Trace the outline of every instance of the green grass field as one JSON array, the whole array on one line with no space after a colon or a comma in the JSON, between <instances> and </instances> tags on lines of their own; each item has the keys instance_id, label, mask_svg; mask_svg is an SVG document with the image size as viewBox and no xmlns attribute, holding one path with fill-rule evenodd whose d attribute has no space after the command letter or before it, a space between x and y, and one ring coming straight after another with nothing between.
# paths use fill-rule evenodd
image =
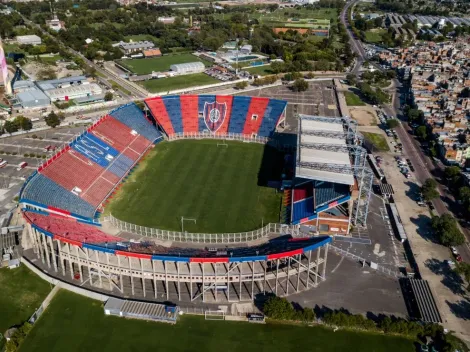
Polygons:
<instances>
[{"instance_id":1,"label":"green grass field","mask_svg":"<svg viewBox=\"0 0 470 352\"><path fill-rule=\"evenodd\" d=\"M365 140L373 145L373 147L377 148L373 151L388 151L390 150L387 142L385 137L383 135L375 133L365 132L361 132L364 136Z\"/></svg>"},{"instance_id":2,"label":"green grass field","mask_svg":"<svg viewBox=\"0 0 470 352\"><path fill-rule=\"evenodd\" d=\"M195 74L191 74L159 79L154 79L140 82L144 88L146 88L149 92L154 93L167 92L173 90L213 84L220 83L220 81L204 73L197 73Z\"/></svg>"},{"instance_id":3,"label":"green grass field","mask_svg":"<svg viewBox=\"0 0 470 352\"><path fill-rule=\"evenodd\" d=\"M267 181L280 179L283 156L273 148L253 143L227 142L228 147L216 146L221 141L211 140L192 141L188 140L165 142L157 145L148 158L143 161L138 169L125 183L117 195L106 208L106 212L122 220L139 225L181 231L181 217L195 218L197 223L186 222L183 230L190 232L239 232L251 230L261 227L262 223L279 222L280 197L273 188L264 187Z\"/></svg>"},{"instance_id":4,"label":"green grass field","mask_svg":"<svg viewBox=\"0 0 470 352\"><path fill-rule=\"evenodd\" d=\"M40 305L51 289L49 284L38 277L23 265L18 268L11 270L7 268L0 269L0 333L4 333L9 328L15 325L21 324L28 319Z\"/></svg>"},{"instance_id":5,"label":"green grass field","mask_svg":"<svg viewBox=\"0 0 470 352\"><path fill-rule=\"evenodd\" d=\"M386 32L386 31L382 29L377 29L379 30L370 31L366 31L365 34L365 38L367 42L374 43L380 43L382 40L382 34Z\"/></svg>"},{"instance_id":6,"label":"green grass field","mask_svg":"<svg viewBox=\"0 0 470 352\"><path fill-rule=\"evenodd\" d=\"M187 352L197 351L214 352L290 352L298 351L321 352L337 352L341 351L356 352L410 352L415 351L411 340L383 335L331 330L319 327L309 327L268 323L264 325L225 321L206 321L203 317L193 316L184 316L174 325L105 316L100 302L91 300L66 291L60 291L51 303L49 307L36 324L20 348L20 352L78 352L84 351L93 352L97 351L104 352L126 351Z\"/></svg>"},{"instance_id":7,"label":"green grass field","mask_svg":"<svg viewBox=\"0 0 470 352\"><path fill-rule=\"evenodd\" d=\"M213 65L212 64L193 55L189 53L185 53L181 54L167 55L161 57L151 58L119 60L117 62L134 73L139 75L148 74L152 73L152 71L158 72L169 71L171 64L176 64L192 62L203 62L207 66Z\"/></svg>"},{"instance_id":8,"label":"green grass field","mask_svg":"<svg viewBox=\"0 0 470 352\"><path fill-rule=\"evenodd\" d=\"M257 66L248 68L245 68L243 69L253 74L264 76L264 75L268 75L273 74L272 70L271 69L271 65L265 65L261 66Z\"/></svg>"},{"instance_id":9,"label":"green grass field","mask_svg":"<svg viewBox=\"0 0 470 352\"><path fill-rule=\"evenodd\" d=\"M361 100L359 96L352 92L344 92L344 95L346 100L346 104L349 106L365 106L366 104Z\"/></svg>"}]
</instances>

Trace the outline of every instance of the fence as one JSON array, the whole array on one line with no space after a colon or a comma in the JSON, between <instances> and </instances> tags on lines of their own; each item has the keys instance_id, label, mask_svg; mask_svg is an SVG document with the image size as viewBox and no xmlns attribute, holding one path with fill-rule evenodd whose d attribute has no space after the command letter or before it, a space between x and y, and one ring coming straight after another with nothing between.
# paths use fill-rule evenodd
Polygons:
<instances>
[{"instance_id":1,"label":"fence","mask_svg":"<svg viewBox=\"0 0 470 352\"><path fill-rule=\"evenodd\" d=\"M136 234L142 236L156 238L160 240L164 240L180 242L209 243L240 243L252 241L267 237L268 235L273 233L298 235L298 226L270 223L259 229L247 232L233 233L211 233L191 233L156 229L128 223L118 219L110 215L102 220L102 222L108 221L120 230Z\"/></svg>"},{"instance_id":2,"label":"fence","mask_svg":"<svg viewBox=\"0 0 470 352\"><path fill-rule=\"evenodd\" d=\"M366 259L365 259L354 254L337 247L334 246L330 244L329 247L332 250L336 253L343 256L350 258L359 262L363 262L363 263L367 262ZM382 266L377 265L377 269L376 270L394 278L398 278L402 276L400 274L398 271L389 269Z\"/></svg>"},{"instance_id":3,"label":"fence","mask_svg":"<svg viewBox=\"0 0 470 352\"><path fill-rule=\"evenodd\" d=\"M182 139L211 139L228 140L248 142L253 142L257 143L264 144L268 143L270 139L266 137L254 136L246 135L235 133L222 133L200 132L183 132L179 133L175 133L169 136L168 139L170 141Z\"/></svg>"}]
</instances>

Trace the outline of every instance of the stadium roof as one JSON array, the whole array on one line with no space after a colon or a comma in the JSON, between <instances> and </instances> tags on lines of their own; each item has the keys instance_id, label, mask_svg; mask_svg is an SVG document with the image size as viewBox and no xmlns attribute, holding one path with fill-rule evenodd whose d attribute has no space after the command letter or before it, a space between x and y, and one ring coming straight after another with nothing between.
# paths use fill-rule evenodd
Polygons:
<instances>
[{"instance_id":1,"label":"stadium roof","mask_svg":"<svg viewBox=\"0 0 470 352\"><path fill-rule=\"evenodd\" d=\"M346 146L346 135L342 121L336 118L318 117L313 116L299 115L299 130L297 152L296 177L342 184L353 185L354 180L349 152L343 148ZM313 145L323 145L323 147L318 149ZM331 149L327 147L331 144ZM335 146L339 147L335 151Z\"/></svg>"}]
</instances>

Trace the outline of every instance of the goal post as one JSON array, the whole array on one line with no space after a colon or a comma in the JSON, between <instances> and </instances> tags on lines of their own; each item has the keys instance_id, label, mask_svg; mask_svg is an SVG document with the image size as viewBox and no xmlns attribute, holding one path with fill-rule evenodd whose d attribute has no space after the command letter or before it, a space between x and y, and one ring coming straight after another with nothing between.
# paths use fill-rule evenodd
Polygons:
<instances>
[{"instance_id":1,"label":"goal post","mask_svg":"<svg viewBox=\"0 0 470 352\"><path fill-rule=\"evenodd\" d=\"M225 312L222 310L207 310L204 312L205 318L205 320L225 320Z\"/></svg>"},{"instance_id":2,"label":"goal post","mask_svg":"<svg viewBox=\"0 0 470 352\"><path fill-rule=\"evenodd\" d=\"M225 142L219 142L217 143L217 147L223 147L228 148L228 144L224 141Z\"/></svg>"}]
</instances>

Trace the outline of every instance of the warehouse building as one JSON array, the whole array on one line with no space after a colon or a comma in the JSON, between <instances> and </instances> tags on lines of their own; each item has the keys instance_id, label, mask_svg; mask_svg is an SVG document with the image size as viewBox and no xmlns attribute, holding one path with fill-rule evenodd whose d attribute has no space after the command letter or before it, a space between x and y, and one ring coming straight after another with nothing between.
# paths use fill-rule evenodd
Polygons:
<instances>
[{"instance_id":1,"label":"warehouse building","mask_svg":"<svg viewBox=\"0 0 470 352\"><path fill-rule=\"evenodd\" d=\"M14 99L12 100L12 104L15 109L39 109L46 108L50 106L50 101L49 97L44 94L32 81L28 81L16 81L13 88L14 90Z\"/></svg>"},{"instance_id":2,"label":"warehouse building","mask_svg":"<svg viewBox=\"0 0 470 352\"><path fill-rule=\"evenodd\" d=\"M73 77L67 77L59 79L48 80L42 81L38 81L37 84L41 90L45 91L58 88L66 88L70 86L77 86L79 85L88 83L88 82L85 76L75 76Z\"/></svg>"},{"instance_id":3,"label":"warehouse building","mask_svg":"<svg viewBox=\"0 0 470 352\"><path fill-rule=\"evenodd\" d=\"M196 73L200 73L205 71L205 65L201 62L192 62L188 63L174 64L170 66L170 70L176 73L181 75L186 74Z\"/></svg>"},{"instance_id":4,"label":"warehouse building","mask_svg":"<svg viewBox=\"0 0 470 352\"><path fill-rule=\"evenodd\" d=\"M21 36L17 36L16 38L16 41L21 45L41 45L42 43L42 41L40 37L36 35L25 35Z\"/></svg>"},{"instance_id":5,"label":"warehouse building","mask_svg":"<svg viewBox=\"0 0 470 352\"><path fill-rule=\"evenodd\" d=\"M85 84L77 85L65 87L52 89L43 92L49 97L52 102L61 101L67 101L72 100L92 97L97 96L101 97L103 92L101 88L97 84L93 83L89 83Z\"/></svg>"}]
</instances>

